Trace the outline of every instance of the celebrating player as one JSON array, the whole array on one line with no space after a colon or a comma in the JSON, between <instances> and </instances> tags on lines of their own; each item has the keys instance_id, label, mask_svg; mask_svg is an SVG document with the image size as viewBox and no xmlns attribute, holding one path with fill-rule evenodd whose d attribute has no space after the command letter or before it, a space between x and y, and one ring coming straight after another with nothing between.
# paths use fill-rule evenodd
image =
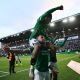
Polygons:
<instances>
[{"instance_id":1,"label":"celebrating player","mask_svg":"<svg viewBox=\"0 0 80 80\"><path fill-rule=\"evenodd\" d=\"M38 40L35 40L37 35L41 34L44 35L47 40L51 40L50 39L47 35L46 33L48 26L49 28L49 24L51 21L52 17L52 13L57 10L63 10L63 6L62 5L55 8L53 8L44 13L43 15L39 17L36 24L34 28L34 30L31 35L30 37L30 41L29 42L31 46L35 43L31 43L36 41Z\"/></svg>"}]
</instances>

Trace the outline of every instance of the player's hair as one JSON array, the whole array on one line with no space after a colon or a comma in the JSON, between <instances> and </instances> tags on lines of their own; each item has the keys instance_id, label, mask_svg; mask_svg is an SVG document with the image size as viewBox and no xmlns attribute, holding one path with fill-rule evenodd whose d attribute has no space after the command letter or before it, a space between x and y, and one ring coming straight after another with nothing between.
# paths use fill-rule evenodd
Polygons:
<instances>
[{"instance_id":1,"label":"player's hair","mask_svg":"<svg viewBox=\"0 0 80 80\"><path fill-rule=\"evenodd\" d=\"M46 35L44 35L40 33L41 34L38 34L37 33L36 38L41 35L44 36Z\"/></svg>"}]
</instances>

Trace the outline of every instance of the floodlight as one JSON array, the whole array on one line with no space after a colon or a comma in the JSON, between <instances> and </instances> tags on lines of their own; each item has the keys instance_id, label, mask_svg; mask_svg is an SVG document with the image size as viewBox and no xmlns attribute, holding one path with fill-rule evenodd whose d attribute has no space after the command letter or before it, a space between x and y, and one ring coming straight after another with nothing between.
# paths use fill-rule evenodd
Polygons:
<instances>
[{"instance_id":1,"label":"floodlight","mask_svg":"<svg viewBox=\"0 0 80 80\"><path fill-rule=\"evenodd\" d=\"M55 33L58 34L58 32Z\"/></svg>"},{"instance_id":2,"label":"floodlight","mask_svg":"<svg viewBox=\"0 0 80 80\"><path fill-rule=\"evenodd\" d=\"M52 22L48 24L51 26L49 27L54 27L56 25L54 24L56 23Z\"/></svg>"},{"instance_id":3,"label":"floodlight","mask_svg":"<svg viewBox=\"0 0 80 80\"><path fill-rule=\"evenodd\" d=\"M16 36L16 34L13 35Z\"/></svg>"},{"instance_id":4,"label":"floodlight","mask_svg":"<svg viewBox=\"0 0 80 80\"><path fill-rule=\"evenodd\" d=\"M21 45L24 47L25 47L25 45Z\"/></svg>"},{"instance_id":5,"label":"floodlight","mask_svg":"<svg viewBox=\"0 0 80 80\"><path fill-rule=\"evenodd\" d=\"M78 30L78 28L75 28L75 30Z\"/></svg>"},{"instance_id":6,"label":"floodlight","mask_svg":"<svg viewBox=\"0 0 80 80\"><path fill-rule=\"evenodd\" d=\"M68 31L71 31L71 29L68 29Z\"/></svg>"},{"instance_id":7,"label":"floodlight","mask_svg":"<svg viewBox=\"0 0 80 80\"><path fill-rule=\"evenodd\" d=\"M65 30L61 31L63 33L66 31L63 31Z\"/></svg>"},{"instance_id":8,"label":"floodlight","mask_svg":"<svg viewBox=\"0 0 80 80\"><path fill-rule=\"evenodd\" d=\"M13 35L10 36L13 37Z\"/></svg>"},{"instance_id":9,"label":"floodlight","mask_svg":"<svg viewBox=\"0 0 80 80\"><path fill-rule=\"evenodd\" d=\"M16 35L19 36L19 33Z\"/></svg>"},{"instance_id":10,"label":"floodlight","mask_svg":"<svg viewBox=\"0 0 80 80\"><path fill-rule=\"evenodd\" d=\"M69 17L69 21L73 22L75 19L75 17L73 16L71 17Z\"/></svg>"},{"instance_id":11,"label":"floodlight","mask_svg":"<svg viewBox=\"0 0 80 80\"><path fill-rule=\"evenodd\" d=\"M65 19L61 22L66 23L68 22L68 19Z\"/></svg>"},{"instance_id":12,"label":"floodlight","mask_svg":"<svg viewBox=\"0 0 80 80\"><path fill-rule=\"evenodd\" d=\"M21 39L20 41L22 41Z\"/></svg>"},{"instance_id":13,"label":"floodlight","mask_svg":"<svg viewBox=\"0 0 80 80\"><path fill-rule=\"evenodd\" d=\"M3 38L2 40L4 40Z\"/></svg>"}]
</instances>

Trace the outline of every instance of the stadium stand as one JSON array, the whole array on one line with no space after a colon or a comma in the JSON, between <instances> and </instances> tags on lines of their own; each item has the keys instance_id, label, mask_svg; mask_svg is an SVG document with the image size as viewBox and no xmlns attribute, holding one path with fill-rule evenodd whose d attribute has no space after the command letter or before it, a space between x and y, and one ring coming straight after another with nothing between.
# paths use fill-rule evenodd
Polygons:
<instances>
[{"instance_id":1,"label":"stadium stand","mask_svg":"<svg viewBox=\"0 0 80 80\"><path fill-rule=\"evenodd\" d=\"M62 52L65 51L80 50L80 13L73 15L57 20L50 23L55 23L55 25L50 26L47 31L48 34L52 34L53 37L56 37L54 36L59 35L59 38L63 38L64 36L68 36L68 39L65 45L64 46L60 51L59 49L60 53L62 50ZM4 44L8 44L12 50L13 49L17 50L20 54L21 52L26 53L26 52L30 53L29 44L29 38L31 34L31 30L33 29L28 29L30 30L21 31L23 32L18 33L8 36L4 37L0 39L1 45L4 46ZM73 21L71 20L76 19Z\"/></svg>"},{"instance_id":2,"label":"stadium stand","mask_svg":"<svg viewBox=\"0 0 80 80\"><path fill-rule=\"evenodd\" d=\"M77 40L76 38L74 39L72 39L73 37L70 39L69 40L70 36L67 41L63 47L64 48L60 49L61 52L72 51L80 51L80 40L77 36Z\"/></svg>"},{"instance_id":3,"label":"stadium stand","mask_svg":"<svg viewBox=\"0 0 80 80\"><path fill-rule=\"evenodd\" d=\"M1 48L0 51L0 56L6 57L4 56L6 56L6 52L5 54L4 52Z\"/></svg>"}]
</instances>

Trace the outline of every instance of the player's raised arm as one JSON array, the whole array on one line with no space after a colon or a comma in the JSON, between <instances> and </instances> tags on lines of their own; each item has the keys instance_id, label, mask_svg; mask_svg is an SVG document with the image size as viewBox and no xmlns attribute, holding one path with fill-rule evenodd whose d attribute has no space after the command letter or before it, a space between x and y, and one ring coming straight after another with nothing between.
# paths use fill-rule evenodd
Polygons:
<instances>
[{"instance_id":1,"label":"player's raised arm","mask_svg":"<svg viewBox=\"0 0 80 80\"><path fill-rule=\"evenodd\" d=\"M39 48L39 45L36 44L34 47L33 51L32 52L32 57L33 59L36 58Z\"/></svg>"},{"instance_id":2,"label":"player's raised arm","mask_svg":"<svg viewBox=\"0 0 80 80\"><path fill-rule=\"evenodd\" d=\"M31 59L30 64L30 68L29 77L32 79L30 80L34 80L34 66L36 62L36 58L38 53L39 47L38 45L34 45L34 50L33 48Z\"/></svg>"},{"instance_id":3,"label":"player's raised arm","mask_svg":"<svg viewBox=\"0 0 80 80\"><path fill-rule=\"evenodd\" d=\"M51 9L46 12L41 16L40 16L38 20L43 21L41 20L45 20L43 19L48 16L52 13L57 10L63 10L63 5L56 7Z\"/></svg>"},{"instance_id":4,"label":"player's raised arm","mask_svg":"<svg viewBox=\"0 0 80 80\"><path fill-rule=\"evenodd\" d=\"M68 37L64 37L64 40L60 42L55 43L55 45L58 49L59 48L64 46L66 42Z\"/></svg>"}]
</instances>

